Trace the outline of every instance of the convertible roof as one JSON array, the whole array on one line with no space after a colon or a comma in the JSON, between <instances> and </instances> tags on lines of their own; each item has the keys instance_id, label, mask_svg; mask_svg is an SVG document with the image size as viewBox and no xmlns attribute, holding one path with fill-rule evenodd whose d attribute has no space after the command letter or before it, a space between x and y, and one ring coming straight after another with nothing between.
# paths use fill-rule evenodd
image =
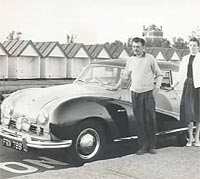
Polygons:
<instances>
[{"instance_id":1,"label":"convertible roof","mask_svg":"<svg viewBox=\"0 0 200 179\"><path fill-rule=\"evenodd\" d=\"M126 63L126 60L124 59L111 59L109 60L101 60L93 62L91 63L95 64L106 65L116 66L125 67Z\"/></svg>"},{"instance_id":2,"label":"convertible roof","mask_svg":"<svg viewBox=\"0 0 200 179\"><path fill-rule=\"evenodd\" d=\"M126 63L126 59L112 59L108 60L101 60L93 62L91 63L94 64L105 65L114 66L125 67ZM178 71L179 67L177 64L169 63L171 62L166 62L158 61L158 63L159 67L163 70L169 70Z\"/></svg>"},{"instance_id":3,"label":"convertible roof","mask_svg":"<svg viewBox=\"0 0 200 179\"><path fill-rule=\"evenodd\" d=\"M176 73L179 69L179 65L168 62L158 62L159 67L163 70L169 70L176 71Z\"/></svg>"}]
</instances>

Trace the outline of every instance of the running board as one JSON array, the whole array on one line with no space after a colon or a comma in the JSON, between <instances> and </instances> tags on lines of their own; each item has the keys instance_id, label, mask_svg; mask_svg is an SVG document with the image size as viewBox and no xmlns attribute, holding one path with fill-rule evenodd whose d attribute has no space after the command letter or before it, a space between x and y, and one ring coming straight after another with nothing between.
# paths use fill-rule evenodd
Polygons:
<instances>
[{"instance_id":1,"label":"running board","mask_svg":"<svg viewBox=\"0 0 200 179\"><path fill-rule=\"evenodd\" d=\"M156 136L164 135L168 134L177 133L182 131L186 131L189 129L186 127L184 128L177 129L166 131L156 133ZM127 140L134 140L138 138L138 136L130 136L132 137L128 137L122 138L114 139L114 142L117 142ZM192 128L197 128L195 126Z\"/></svg>"}]
</instances>

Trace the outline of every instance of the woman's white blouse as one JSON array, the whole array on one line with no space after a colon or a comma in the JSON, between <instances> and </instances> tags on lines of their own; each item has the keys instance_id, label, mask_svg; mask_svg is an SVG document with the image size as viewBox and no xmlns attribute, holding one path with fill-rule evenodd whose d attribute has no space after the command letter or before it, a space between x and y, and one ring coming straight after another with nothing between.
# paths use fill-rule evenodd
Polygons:
<instances>
[{"instance_id":1,"label":"woman's white blouse","mask_svg":"<svg viewBox=\"0 0 200 179\"><path fill-rule=\"evenodd\" d=\"M193 70L193 74L194 86L195 88L199 88L200 86L200 53L198 52L195 56L192 66ZM176 80L176 81L180 83L184 83L185 79L186 81L187 76L187 72L189 60L190 54L185 56L184 56L180 65L178 74Z\"/></svg>"}]
</instances>

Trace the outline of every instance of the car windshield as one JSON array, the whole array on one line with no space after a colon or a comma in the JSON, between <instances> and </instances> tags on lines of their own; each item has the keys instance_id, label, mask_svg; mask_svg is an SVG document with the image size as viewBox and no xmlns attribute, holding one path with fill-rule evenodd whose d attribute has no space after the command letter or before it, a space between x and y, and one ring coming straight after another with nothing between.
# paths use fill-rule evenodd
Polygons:
<instances>
[{"instance_id":1,"label":"car windshield","mask_svg":"<svg viewBox=\"0 0 200 179\"><path fill-rule=\"evenodd\" d=\"M124 70L122 67L120 67L106 66L93 64L93 65L88 66L84 71L79 77L77 80L78 81L79 81L92 84L97 84L103 86L107 85L108 86L115 86L118 82L120 78L121 77Z\"/></svg>"}]
</instances>

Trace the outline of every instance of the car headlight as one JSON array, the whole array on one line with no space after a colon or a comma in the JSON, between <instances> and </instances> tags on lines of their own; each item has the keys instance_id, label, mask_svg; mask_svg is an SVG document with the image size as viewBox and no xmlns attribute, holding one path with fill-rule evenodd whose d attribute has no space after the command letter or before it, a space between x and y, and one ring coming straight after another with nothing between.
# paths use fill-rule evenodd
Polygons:
<instances>
[{"instance_id":1,"label":"car headlight","mask_svg":"<svg viewBox=\"0 0 200 179\"><path fill-rule=\"evenodd\" d=\"M2 106L2 114L7 117L8 117L13 114L14 110L13 106L11 102L5 102L7 103L3 103Z\"/></svg>"},{"instance_id":2,"label":"car headlight","mask_svg":"<svg viewBox=\"0 0 200 179\"><path fill-rule=\"evenodd\" d=\"M18 119L17 117L16 124L16 128L19 130L29 131L31 124L30 120L28 118L24 117L19 117Z\"/></svg>"},{"instance_id":3,"label":"car headlight","mask_svg":"<svg viewBox=\"0 0 200 179\"><path fill-rule=\"evenodd\" d=\"M2 124L6 126L8 126L10 122L10 118L9 117L6 117L2 118Z\"/></svg>"},{"instance_id":4,"label":"car headlight","mask_svg":"<svg viewBox=\"0 0 200 179\"><path fill-rule=\"evenodd\" d=\"M37 117L37 122L44 125L45 124L48 122L48 118L49 118L47 113L45 112L44 112Z\"/></svg>"},{"instance_id":5,"label":"car headlight","mask_svg":"<svg viewBox=\"0 0 200 179\"><path fill-rule=\"evenodd\" d=\"M22 129L26 131L29 131L31 124L30 120L27 118L23 118L22 121Z\"/></svg>"}]
</instances>

